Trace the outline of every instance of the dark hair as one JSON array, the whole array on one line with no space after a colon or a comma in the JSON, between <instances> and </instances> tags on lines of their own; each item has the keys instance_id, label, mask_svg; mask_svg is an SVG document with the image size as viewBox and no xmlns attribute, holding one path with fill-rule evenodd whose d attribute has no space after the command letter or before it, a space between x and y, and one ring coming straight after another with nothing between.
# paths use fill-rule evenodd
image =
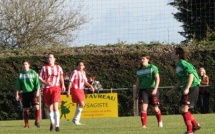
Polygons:
<instances>
[{"instance_id":1,"label":"dark hair","mask_svg":"<svg viewBox=\"0 0 215 134\"><path fill-rule=\"evenodd\" d=\"M141 56L142 57L140 58L145 57L150 61L147 63L151 63L151 57L147 54L142 54ZM143 66L141 63L139 68L140 70Z\"/></svg>"},{"instance_id":2,"label":"dark hair","mask_svg":"<svg viewBox=\"0 0 215 134\"><path fill-rule=\"evenodd\" d=\"M187 60L185 59L187 59L187 57L186 53L183 48L179 47L178 47L176 48L175 49L175 54L178 55L179 55L179 59Z\"/></svg>"},{"instance_id":3,"label":"dark hair","mask_svg":"<svg viewBox=\"0 0 215 134\"><path fill-rule=\"evenodd\" d=\"M27 60L23 60L22 63L23 65L26 61L30 66L32 64Z\"/></svg>"},{"instance_id":4,"label":"dark hair","mask_svg":"<svg viewBox=\"0 0 215 134\"><path fill-rule=\"evenodd\" d=\"M48 56L50 55L54 55L53 56L56 60L55 61L55 65L58 65L57 60L56 56L55 58L55 53L54 52L50 52L49 51ZM44 63L46 65L48 65L49 64L47 60L48 60L48 57Z\"/></svg>"},{"instance_id":5,"label":"dark hair","mask_svg":"<svg viewBox=\"0 0 215 134\"><path fill-rule=\"evenodd\" d=\"M78 61L76 64L76 66L79 66L80 63L84 63L83 64L85 63L82 61Z\"/></svg>"},{"instance_id":6,"label":"dark hair","mask_svg":"<svg viewBox=\"0 0 215 134\"><path fill-rule=\"evenodd\" d=\"M142 53L141 58L144 57L145 57L150 61L151 61L151 57L147 54L143 54Z\"/></svg>"}]
</instances>

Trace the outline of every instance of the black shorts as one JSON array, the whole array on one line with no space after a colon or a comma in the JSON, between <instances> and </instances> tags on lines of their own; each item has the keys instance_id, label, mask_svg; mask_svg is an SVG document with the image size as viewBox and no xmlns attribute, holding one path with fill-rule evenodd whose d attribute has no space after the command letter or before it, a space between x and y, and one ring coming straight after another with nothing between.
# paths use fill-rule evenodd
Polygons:
<instances>
[{"instance_id":1,"label":"black shorts","mask_svg":"<svg viewBox=\"0 0 215 134\"><path fill-rule=\"evenodd\" d=\"M152 93L153 89L142 89L144 90L140 89L139 92L139 102L145 104L149 104L153 106L158 106L159 104L159 91L157 91L156 95L152 95Z\"/></svg>"},{"instance_id":2,"label":"black shorts","mask_svg":"<svg viewBox=\"0 0 215 134\"><path fill-rule=\"evenodd\" d=\"M198 99L199 93L199 87L197 86L195 87L193 87L189 89L189 91L188 95L182 95L181 100L181 105L189 105L190 108L194 108L195 105Z\"/></svg>"},{"instance_id":3,"label":"black shorts","mask_svg":"<svg viewBox=\"0 0 215 134\"><path fill-rule=\"evenodd\" d=\"M31 91L33 92L22 93L22 102L23 108L30 108L31 104L32 106L39 105L39 101L38 97L35 97L36 91Z\"/></svg>"}]
</instances>

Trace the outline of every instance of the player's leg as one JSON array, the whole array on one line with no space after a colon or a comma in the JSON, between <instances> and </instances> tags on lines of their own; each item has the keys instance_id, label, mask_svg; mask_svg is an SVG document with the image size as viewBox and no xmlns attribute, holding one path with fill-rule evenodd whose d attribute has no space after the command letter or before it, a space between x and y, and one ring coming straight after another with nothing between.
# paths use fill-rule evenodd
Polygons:
<instances>
[{"instance_id":1,"label":"player's leg","mask_svg":"<svg viewBox=\"0 0 215 134\"><path fill-rule=\"evenodd\" d=\"M80 123L81 114L83 110L85 104L84 101L81 101L76 104L76 109L75 114L73 120L73 122L77 125L82 125L84 124Z\"/></svg>"},{"instance_id":2,"label":"player's leg","mask_svg":"<svg viewBox=\"0 0 215 134\"><path fill-rule=\"evenodd\" d=\"M54 114L55 126L55 131L58 131L56 132L60 131L60 114L58 108L59 102L61 101L60 94L61 96L61 91L60 87L54 87L53 89L52 96L53 110Z\"/></svg>"},{"instance_id":3,"label":"player's leg","mask_svg":"<svg viewBox=\"0 0 215 134\"><path fill-rule=\"evenodd\" d=\"M55 122L54 117L53 107L52 100L52 94L51 90L52 92L51 88L46 88L44 89L43 90L43 100L45 105L45 109L47 109L49 113L50 125L50 131L52 131L54 127Z\"/></svg>"},{"instance_id":4,"label":"player's leg","mask_svg":"<svg viewBox=\"0 0 215 134\"><path fill-rule=\"evenodd\" d=\"M73 123L77 125L82 125L80 122L80 120L81 114L85 104L84 102L85 98L84 94L84 90L78 90L74 89L73 91L72 89L72 100L75 104L76 102L76 109L73 119Z\"/></svg>"},{"instance_id":5,"label":"player's leg","mask_svg":"<svg viewBox=\"0 0 215 134\"><path fill-rule=\"evenodd\" d=\"M201 128L200 127L200 126L192 115L190 111L189 110L193 108L194 108L195 105L197 101L199 89L198 87L195 87L190 89L188 95L183 95L181 101L181 105L180 109L179 109L182 114L185 124L187 127L187 133L193 133L193 131L195 131Z\"/></svg>"},{"instance_id":6,"label":"player's leg","mask_svg":"<svg viewBox=\"0 0 215 134\"><path fill-rule=\"evenodd\" d=\"M158 124L158 127L163 127L162 116L161 111L158 106L159 106L159 92L157 92L156 95L152 95L151 93L150 103L152 106L152 108L156 116Z\"/></svg>"},{"instance_id":7,"label":"player's leg","mask_svg":"<svg viewBox=\"0 0 215 134\"><path fill-rule=\"evenodd\" d=\"M32 103L34 108L35 120L35 126L40 127L39 121L40 119L40 106L38 97L35 96L35 92L30 93L33 95L31 95L32 97Z\"/></svg>"},{"instance_id":8,"label":"player's leg","mask_svg":"<svg viewBox=\"0 0 215 134\"><path fill-rule=\"evenodd\" d=\"M29 93L22 93L22 99L23 109L23 113L24 117L22 118L24 118L24 122L25 124L24 128L29 128L29 121L28 123L29 119L30 111L29 112L30 105L30 101L31 103Z\"/></svg>"},{"instance_id":9,"label":"player's leg","mask_svg":"<svg viewBox=\"0 0 215 134\"><path fill-rule=\"evenodd\" d=\"M143 90L140 89L139 94L139 101L141 105L141 113L140 114L142 126L144 128L146 128L147 124L147 112L149 100L149 96L148 98L149 94L149 91L147 89Z\"/></svg>"},{"instance_id":10,"label":"player's leg","mask_svg":"<svg viewBox=\"0 0 215 134\"><path fill-rule=\"evenodd\" d=\"M147 124L147 114L148 104L146 104L142 103L141 106L141 117L142 127L145 128L146 128Z\"/></svg>"}]
</instances>

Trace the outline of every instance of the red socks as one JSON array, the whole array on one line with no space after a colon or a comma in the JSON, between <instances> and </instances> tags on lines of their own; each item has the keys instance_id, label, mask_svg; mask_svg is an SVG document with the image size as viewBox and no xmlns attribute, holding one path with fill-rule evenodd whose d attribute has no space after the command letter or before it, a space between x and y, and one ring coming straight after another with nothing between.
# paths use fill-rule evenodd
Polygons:
<instances>
[{"instance_id":1,"label":"red socks","mask_svg":"<svg viewBox=\"0 0 215 134\"><path fill-rule=\"evenodd\" d=\"M162 121L161 113L160 109L157 113L156 111L156 116L158 123Z\"/></svg>"},{"instance_id":2,"label":"red socks","mask_svg":"<svg viewBox=\"0 0 215 134\"><path fill-rule=\"evenodd\" d=\"M35 110L35 122L39 122L40 114L40 110Z\"/></svg>"},{"instance_id":3,"label":"red socks","mask_svg":"<svg viewBox=\"0 0 215 134\"><path fill-rule=\"evenodd\" d=\"M29 121L29 114L30 114L29 110L24 110L24 118L25 126L29 126L28 119Z\"/></svg>"},{"instance_id":4,"label":"red socks","mask_svg":"<svg viewBox=\"0 0 215 134\"><path fill-rule=\"evenodd\" d=\"M186 112L182 114L182 115L184 119L184 121L187 127L187 132L192 133L192 123L191 118L192 116L190 112Z\"/></svg>"},{"instance_id":5,"label":"red socks","mask_svg":"<svg viewBox=\"0 0 215 134\"><path fill-rule=\"evenodd\" d=\"M191 120L192 124L194 127L198 126L198 122L196 121L192 115L191 113Z\"/></svg>"},{"instance_id":6,"label":"red socks","mask_svg":"<svg viewBox=\"0 0 215 134\"><path fill-rule=\"evenodd\" d=\"M147 116L147 112L142 111L141 114L141 118L142 126L146 126Z\"/></svg>"}]
</instances>

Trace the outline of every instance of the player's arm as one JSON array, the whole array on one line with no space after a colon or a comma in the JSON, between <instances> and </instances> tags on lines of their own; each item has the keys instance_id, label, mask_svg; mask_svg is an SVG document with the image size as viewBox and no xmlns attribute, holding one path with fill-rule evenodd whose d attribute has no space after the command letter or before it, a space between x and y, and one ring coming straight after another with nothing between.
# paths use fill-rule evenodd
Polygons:
<instances>
[{"instance_id":1,"label":"player's arm","mask_svg":"<svg viewBox=\"0 0 215 134\"><path fill-rule=\"evenodd\" d=\"M85 80L84 84L89 87L90 87L91 90L94 94L94 87L86 81Z\"/></svg>"},{"instance_id":2,"label":"player's arm","mask_svg":"<svg viewBox=\"0 0 215 134\"><path fill-rule=\"evenodd\" d=\"M20 99L20 90L16 90L16 101L19 101Z\"/></svg>"},{"instance_id":3,"label":"player's arm","mask_svg":"<svg viewBox=\"0 0 215 134\"><path fill-rule=\"evenodd\" d=\"M135 87L134 91L135 97L134 99L138 99L138 92L140 83L140 79L138 77L136 80Z\"/></svg>"},{"instance_id":4,"label":"player's arm","mask_svg":"<svg viewBox=\"0 0 215 134\"><path fill-rule=\"evenodd\" d=\"M65 91L65 87L63 75L61 75L60 78L61 85L62 87L61 88L63 92Z\"/></svg>"},{"instance_id":5,"label":"player's arm","mask_svg":"<svg viewBox=\"0 0 215 134\"><path fill-rule=\"evenodd\" d=\"M72 82L70 80L69 82L67 92L67 97L69 97L70 93L71 86Z\"/></svg>"},{"instance_id":6,"label":"player's arm","mask_svg":"<svg viewBox=\"0 0 215 134\"><path fill-rule=\"evenodd\" d=\"M156 95L159 85L160 81L160 77L159 74L155 74L154 76L155 80L155 86L153 91L152 92L153 95Z\"/></svg>"},{"instance_id":7,"label":"player's arm","mask_svg":"<svg viewBox=\"0 0 215 134\"><path fill-rule=\"evenodd\" d=\"M179 88L181 84L179 80L178 80L175 86L171 89L166 92L166 96L171 96L173 92Z\"/></svg>"},{"instance_id":8,"label":"player's arm","mask_svg":"<svg viewBox=\"0 0 215 134\"><path fill-rule=\"evenodd\" d=\"M188 77L187 83L184 91L184 95L187 95L189 93L189 89L193 81L194 77L194 75L193 74L189 74Z\"/></svg>"},{"instance_id":9,"label":"player's arm","mask_svg":"<svg viewBox=\"0 0 215 134\"><path fill-rule=\"evenodd\" d=\"M15 84L16 93L15 98L16 96L16 101L19 101L20 99L20 95L21 91L20 88L21 90L21 85L18 77Z\"/></svg>"},{"instance_id":10,"label":"player's arm","mask_svg":"<svg viewBox=\"0 0 215 134\"><path fill-rule=\"evenodd\" d=\"M40 87L41 89L40 84L39 77L37 73L35 72L36 77L35 78L35 84L36 90L35 97L39 97L40 93Z\"/></svg>"}]
</instances>

